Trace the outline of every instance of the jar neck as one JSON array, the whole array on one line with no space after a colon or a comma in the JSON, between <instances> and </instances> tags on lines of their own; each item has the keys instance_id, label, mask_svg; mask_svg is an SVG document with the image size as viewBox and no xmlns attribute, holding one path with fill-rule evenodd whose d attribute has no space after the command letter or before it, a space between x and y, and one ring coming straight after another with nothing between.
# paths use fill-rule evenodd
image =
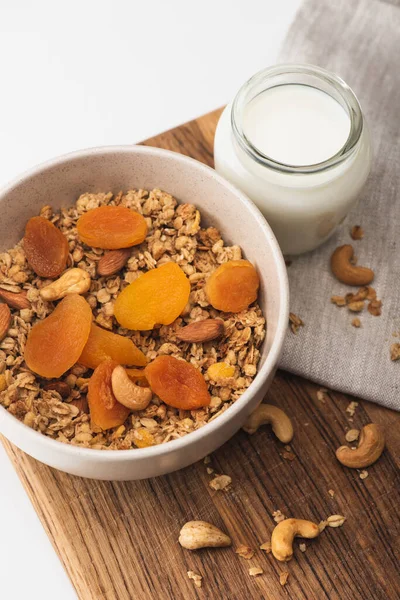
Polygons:
<instances>
[{"instance_id":1,"label":"jar neck","mask_svg":"<svg viewBox=\"0 0 400 600\"><path fill-rule=\"evenodd\" d=\"M298 174L317 173L334 167L346 160L353 154L359 143L363 128L363 117L360 105L353 91L343 80L334 74L321 68L311 65L286 64L268 68L256 74L243 85L233 101L231 116L231 124L234 136L239 146L249 157L260 165L280 172ZM326 93L338 102L350 117L350 129L349 134L344 144L336 154L324 161L316 164L297 166L280 162L264 154L252 144L246 135L243 127L244 115L249 104L255 97L269 89L274 87L293 84L311 87Z\"/></svg>"}]
</instances>

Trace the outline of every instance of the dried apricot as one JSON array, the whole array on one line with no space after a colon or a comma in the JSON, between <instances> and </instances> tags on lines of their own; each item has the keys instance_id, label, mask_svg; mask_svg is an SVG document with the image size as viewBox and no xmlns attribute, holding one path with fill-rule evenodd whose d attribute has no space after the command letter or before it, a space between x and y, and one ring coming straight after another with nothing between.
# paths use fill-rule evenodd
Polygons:
<instances>
[{"instance_id":1,"label":"dried apricot","mask_svg":"<svg viewBox=\"0 0 400 600\"><path fill-rule=\"evenodd\" d=\"M105 430L122 425L130 413L130 410L118 402L115 397L112 390L111 378L113 370L119 364L110 358L98 365L89 381L88 388L88 394L87 396L92 424Z\"/></svg>"},{"instance_id":2,"label":"dried apricot","mask_svg":"<svg viewBox=\"0 0 400 600\"><path fill-rule=\"evenodd\" d=\"M69 250L67 238L64 235L52 222L43 217L38 216L29 219L26 225L23 244L27 260L34 272L41 277L52 278L56 277L62 273L66 266Z\"/></svg>"},{"instance_id":3,"label":"dried apricot","mask_svg":"<svg viewBox=\"0 0 400 600\"><path fill-rule=\"evenodd\" d=\"M148 228L145 219L141 214L123 206L101 206L85 213L80 217L77 223L77 230L81 241L90 246L110 250L125 248L133 246L142 243L146 237Z\"/></svg>"},{"instance_id":4,"label":"dried apricot","mask_svg":"<svg viewBox=\"0 0 400 600\"><path fill-rule=\"evenodd\" d=\"M209 366L207 370L208 375L213 381L217 381L222 379L229 378L233 377L235 372L235 367L224 362L218 362Z\"/></svg>"},{"instance_id":5,"label":"dried apricot","mask_svg":"<svg viewBox=\"0 0 400 600\"><path fill-rule=\"evenodd\" d=\"M87 367L94 369L102 362L108 358L112 359L123 365L129 365L144 366L148 363L145 355L136 347L132 340L124 336L110 332L92 323L89 336L78 362Z\"/></svg>"},{"instance_id":6,"label":"dried apricot","mask_svg":"<svg viewBox=\"0 0 400 600\"><path fill-rule=\"evenodd\" d=\"M92 311L86 300L78 294L70 294L64 298L47 318L34 325L28 336L25 348L25 361L30 369L43 377L50 378L58 378L77 362L88 339L92 320Z\"/></svg>"},{"instance_id":7,"label":"dried apricot","mask_svg":"<svg viewBox=\"0 0 400 600\"><path fill-rule=\"evenodd\" d=\"M175 262L170 262L149 271L134 281L119 294L114 306L114 314L118 322L125 328L136 330L152 330L156 324L170 325L181 313L188 301L190 293L190 283L182 269Z\"/></svg>"},{"instance_id":8,"label":"dried apricot","mask_svg":"<svg viewBox=\"0 0 400 600\"><path fill-rule=\"evenodd\" d=\"M207 281L205 291L210 304L216 309L225 312L230 312L237 313L247 308L250 304L256 300L259 286L259 277L257 272L253 265L247 260L233 260L223 264L214 271Z\"/></svg>"},{"instance_id":9,"label":"dried apricot","mask_svg":"<svg viewBox=\"0 0 400 600\"><path fill-rule=\"evenodd\" d=\"M209 405L210 401L210 397L204 377L192 364L182 360L179 360L171 356L162 355L158 357L145 368L145 375L153 392L166 404L179 409L188 410L192 410Z\"/></svg>"},{"instance_id":10,"label":"dried apricot","mask_svg":"<svg viewBox=\"0 0 400 600\"><path fill-rule=\"evenodd\" d=\"M149 387L144 371L144 369L127 368L125 369L130 379L135 383L141 386L145 387Z\"/></svg>"}]
</instances>

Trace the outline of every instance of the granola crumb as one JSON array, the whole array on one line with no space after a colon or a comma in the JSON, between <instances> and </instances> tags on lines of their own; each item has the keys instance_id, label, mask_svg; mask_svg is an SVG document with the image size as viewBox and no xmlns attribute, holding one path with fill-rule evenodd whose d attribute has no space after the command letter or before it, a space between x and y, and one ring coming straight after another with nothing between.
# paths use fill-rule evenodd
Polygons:
<instances>
[{"instance_id":1,"label":"granola crumb","mask_svg":"<svg viewBox=\"0 0 400 600\"><path fill-rule=\"evenodd\" d=\"M254 577L259 575L263 574L263 569L259 567L255 566L257 567L251 567L249 570L249 575Z\"/></svg>"},{"instance_id":2,"label":"granola crumb","mask_svg":"<svg viewBox=\"0 0 400 600\"><path fill-rule=\"evenodd\" d=\"M359 474L360 479L364 480L365 479L367 478L369 474L367 470L362 470Z\"/></svg>"},{"instance_id":3,"label":"granola crumb","mask_svg":"<svg viewBox=\"0 0 400 600\"><path fill-rule=\"evenodd\" d=\"M302 553L306 552L307 547L305 543L300 543L299 545L299 549Z\"/></svg>"},{"instance_id":4,"label":"granola crumb","mask_svg":"<svg viewBox=\"0 0 400 600\"><path fill-rule=\"evenodd\" d=\"M227 491L232 482L232 480L230 476L226 475L218 475L209 482L209 486L213 489L217 491L224 490L222 491Z\"/></svg>"},{"instance_id":5,"label":"granola crumb","mask_svg":"<svg viewBox=\"0 0 400 600\"><path fill-rule=\"evenodd\" d=\"M290 314L289 312L289 323L291 331L295 334L297 334L300 328L304 326L304 323L300 317L291 312Z\"/></svg>"},{"instance_id":6,"label":"granola crumb","mask_svg":"<svg viewBox=\"0 0 400 600\"><path fill-rule=\"evenodd\" d=\"M346 433L345 437L346 441L350 443L355 441L358 440L360 433L361 432L357 429L351 429Z\"/></svg>"},{"instance_id":7,"label":"granola crumb","mask_svg":"<svg viewBox=\"0 0 400 600\"><path fill-rule=\"evenodd\" d=\"M254 555L254 550L252 549L248 546L245 545L241 545L236 548L235 553L247 560L250 560Z\"/></svg>"},{"instance_id":8,"label":"granola crumb","mask_svg":"<svg viewBox=\"0 0 400 600\"><path fill-rule=\"evenodd\" d=\"M207 470L207 474L211 475L212 474L216 471L213 468L209 467L207 467L206 472Z\"/></svg>"},{"instance_id":9,"label":"granola crumb","mask_svg":"<svg viewBox=\"0 0 400 600\"><path fill-rule=\"evenodd\" d=\"M271 552L271 543L272 542L268 541L262 544L261 544L259 548L267 553L267 554Z\"/></svg>"},{"instance_id":10,"label":"granola crumb","mask_svg":"<svg viewBox=\"0 0 400 600\"><path fill-rule=\"evenodd\" d=\"M357 317L351 321L352 326L356 328L360 328L361 326L361 320Z\"/></svg>"},{"instance_id":11,"label":"granola crumb","mask_svg":"<svg viewBox=\"0 0 400 600\"><path fill-rule=\"evenodd\" d=\"M342 307L346 305L346 301L345 297L337 295L335 295L331 297L331 302L337 306L340 307Z\"/></svg>"},{"instance_id":12,"label":"granola crumb","mask_svg":"<svg viewBox=\"0 0 400 600\"><path fill-rule=\"evenodd\" d=\"M284 451L282 454L282 456L285 460L292 461L296 459L296 455L292 452Z\"/></svg>"},{"instance_id":13,"label":"granola crumb","mask_svg":"<svg viewBox=\"0 0 400 600\"><path fill-rule=\"evenodd\" d=\"M371 315L376 316L380 316L382 311L381 309L382 307L382 301L378 300L371 300L368 305L368 311Z\"/></svg>"},{"instance_id":14,"label":"granola crumb","mask_svg":"<svg viewBox=\"0 0 400 600\"><path fill-rule=\"evenodd\" d=\"M361 312L364 308L365 304L363 300L359 300L361 301L353 301L349 303L348 304L347 306L350 311L353 312Z\"/></svg>"},{"instance_id":15,"label":"granola crumb","mask_svg":"<svg viewBox=\"0 0 400 600\"><path fill-rule=\"evenodd\" d=\"M325 404L327 398L329 397L327 393L328 393L328 390L325 388L320 388L317 392L316 396L318 401L319 401L324 404Z\"/></svg>"},{"instance_id":16,"label":"granola crumb","mask_svg":"<svg viewBox=\"0 0 400 600\"><path fill-rule=\"evenodd\" d=\"M202 581L203 577L195 572L190 570L191 571L187 571L187 576L188 574L189 579L193 580L194 584L197 588L201 588L202 586Z\"/></svg>"},{"instance_id":17,"label":"granola crumb","mask_svg":"<svg viewBox=\"0 0 400 600\"><path fill-rule=\"evenodd\" d=\"M351 228L350 236L351 235L352 240L361 240L364 236L364 231L360 225L356 225Z\"/></svg>"},{"instance_id":18,"label":"granola crumb","mask_svg":"<svg viewBox=\"0 0 400 600\"><path fill-rule=\"evenodd\" d=\"M279 579L280 583L281 586L285 586L287 582L289 576L289 572L287 571L285 572L281 572L280 575Z\"/></svg>"},{"instance_id":19,"label":"granola crumb","mask_svg":"<svg viewBox=\"0 0 400 600\"><path fill-rule=\"evenodd\" d=\"M272 513L273 518L276 523L280 523L282 521L286 519L286 516L279 510L277 510Z\"/></svg>"},{"instance_id":20,"label":"granola crumb","mask_svg":"<svg viewBox=\"0 0 400 600\"><path fill-rule=\"evenodd\" d=\"M211 458L209 455L205 457L203 463L204 461L205 466L206 465L211 463Z\"/></svg>"},{"instance_id":21,"label":"granola crumb","mask_svg":"<svg viewBox=\"0 0 400 600\"><path fill-rule=\"evenodd\" d=\"M358 402L354 401L351 401L345 410L349 415L351 417L353 417L358 406Z\"/></svg>"},{"instance_id":22,"label":"granola crumb","mask_svg":"<svg viewBox=\"0 0 400 600\"><path fill-rule=\"evenodd\" d=\"M400 359L400 343L393 343L390 348L390 357L392 361L396 361Z\"/></svg>"},{"instance_id":23,"label":"granola crumb","mask_svg":"<svg viewBox=\"0 0 400 600\"><path fill-rule=\"evenodd\" d=\"M327 526L327 521L325 520L321 521L320 522L318 525L318 528L320 533L324 531L324 530Z\"/></svg>"},{"instance_id":24,"label":"granola crumb","mask_svg":"<svg viewBox=\"0 0 400 600\"><path fill-rule=\"evenodd\" d=\"M367 286L367 294L366 299L370 301L375 300L376 300L377 296L376 290L370 286Z\"/></svg>"},{"instance_id":25,"label":"granola crumb","mask_svg":"<svg viewBox=\"0 0 400 600\"><path fill-rule=\"evenodd\" d=\"M333 489L329 489L328 492L328 493L332 499L335 495L335 491Z\"/></svg>"},{"instance_id":26,"label":"granola crumb","mask_svg":"<svg viewBox=\"0 0 400 600\"><path fill-rule=\"evenodd\" d=\"M326 520L327 526L334 528L341 527L344 523L346 521L346 517L345 517L341 515L330 515Z\"/></svg>"}]
</instances>

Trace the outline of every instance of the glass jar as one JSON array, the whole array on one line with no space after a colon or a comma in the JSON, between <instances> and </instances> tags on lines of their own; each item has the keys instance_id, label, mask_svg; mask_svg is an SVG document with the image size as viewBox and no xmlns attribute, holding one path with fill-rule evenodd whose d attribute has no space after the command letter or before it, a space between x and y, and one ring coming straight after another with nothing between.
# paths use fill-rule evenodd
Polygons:
<instances>
[{"instance_id":1,"label":"glass jar","mask_svg":"<svg viewBox=\"0 0 400 600\"><path fill-rule=\"evenodd\" d=\"M262 71L252 77L239 91L233 102L226 107L222 114L217 127L214 146L215 169L242 190L259 207L271 226L285 255L298 254L312 250L328 239L356 202L368 176L371 165L371 149L368 129L356 96L343 80L328 71L312 65L279 65ZM349 131L347 139L336 153L315 164L294 165L281 162L263 153L252 141L246 133L244 126L246 111L252 101L271 88L287 85L305 86L329 95L346 111L349 119Z\"/></svg>"}]
</instances>

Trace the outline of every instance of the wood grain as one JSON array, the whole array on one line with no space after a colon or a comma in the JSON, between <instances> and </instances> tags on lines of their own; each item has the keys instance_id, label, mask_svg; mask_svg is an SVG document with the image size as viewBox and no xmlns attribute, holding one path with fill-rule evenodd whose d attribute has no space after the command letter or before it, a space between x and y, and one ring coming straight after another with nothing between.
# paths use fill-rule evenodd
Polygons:
<instances>
[{"instance_id":1,"label":"wood grain","mask_svg":"<svg viewBox=\"0 0 400 600\"><path fill-rule=\"evenodd\" d=\"M296 458L290 462L282 457L284 449L267 427L252 436L240 432L212 456L212 466L216 472L230 475L233 480L231 491L215 492L207 485L211 477L202 462L165 477L139 482L100 482L73 477L51 469L27 456L3 439L3 444L81 600L172 600L211 599L376 600L394 600L400 597L399 561L400 557L400 415L361 400L352 423L345 409L351 397L331 392L324 403L317 399L317 385L279 371L268 394L268 401L283 407L293 420L296 432L292 447ZM307 552L299 552L297 540L294 559L286 565L259 550L250 562L237 556L231 548L192 552L182 549L177 542L180 527L189 519L208 520L230 533L236 546L243 543L256 549L269 538L274 525L271 513L279 508L285 515L318 520L339 512L348 518L342 529L326 529L318 539L307 542ZM344 433L349 426L358 428L371 421L383 424L387 434L387 448L379 462L368 469L369 477L361 481L358 472L342 467L335 459L334 450L344 442ZM218 111L146 141L147 145L164 147L190 155L211 165L213 133L219 115ZM203 575L203 587L197 590L187 576L188 569ZM248 575L249 566L261 566L264 575L254 578ZM278 575L287 569L290 574L287 585L282 589ZM332 499L328 492L331 488L336 493Z\"/></svg>"}]
</instances>

